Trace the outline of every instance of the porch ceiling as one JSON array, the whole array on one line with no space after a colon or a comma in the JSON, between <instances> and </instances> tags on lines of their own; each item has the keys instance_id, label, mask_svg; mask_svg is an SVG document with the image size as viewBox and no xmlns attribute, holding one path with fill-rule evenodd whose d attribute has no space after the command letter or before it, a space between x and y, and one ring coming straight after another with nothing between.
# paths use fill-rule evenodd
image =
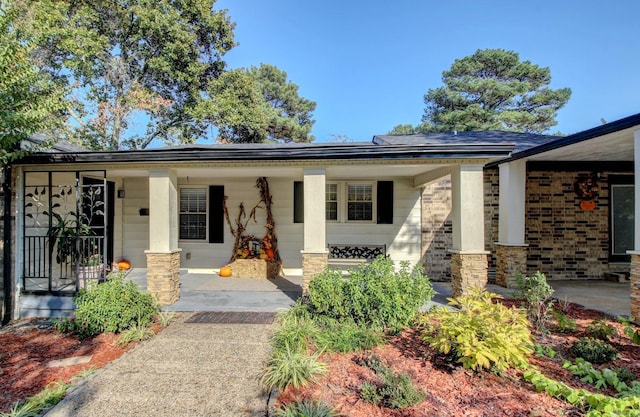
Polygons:
<instances>
[{"instance_id":1,"label":"porch ceiling","mask_svg":"<svg viewBox=\"0 0 640 417\"><path fill-rule=\"evenodd\" d=\"M526 159L534 161L633 161L634 157L634 132L635 128L629 128L623 130L597 137L530 156Z\"/></svg>"},{"instance_id":2,"label":"porch ceiling","mask_svg":"<svg viewBox=\"0 0 640 417\"><path fill-rule=\"evenodd\" d=\"M190 166L176 168L178 178L241 178L246 177L253 178L263 176L274 178L297 178L302 177L304 167L296 166L238 166L232 167L226 166L222 167L208 166ZM395 164L383 166L376 164L362 164L334 165L326 167L326 174L328 178L343 179L359 179L389 177L414 177L418 175L434 171L438 171L452 164ZM107 170L107 177L148 177L148 169L142 169L141 168L119 168Z\"/></svg>"}]
</instances>

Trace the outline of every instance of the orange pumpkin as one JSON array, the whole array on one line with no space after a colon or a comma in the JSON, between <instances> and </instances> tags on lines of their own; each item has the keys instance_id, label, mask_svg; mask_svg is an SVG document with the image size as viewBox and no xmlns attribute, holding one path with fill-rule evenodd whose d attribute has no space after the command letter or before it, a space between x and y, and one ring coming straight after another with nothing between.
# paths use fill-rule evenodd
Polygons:
<instances>
[{"instance_id":1,"label":"orange pumpkin","mask_svg":"<svg viewBox=\"0 0 640 417\"><path fill-rule=\"evenodd\" d=\"M275 254L273 250L273 249L269 248L265 249L265 251L266 254L268 259L274 259L275 255Z\"/></svg>"},{"instance_id":2,"label":"orange pumpkin","mask_svg":"<svg viewBox=\"0 0 640 417\"><path fill-rule=\"evenodd\" d=\"M590 211L595 209L596 208L596 204L595 201L589 200L582 200L580 204L580 208L585 211Z\"/></svg>"},{"instance_id":3,"label":"orange pumpkin","mask_svg":"<svg viewBox=\"0 0 640 417\"><path fill-rule=\"evenodd\" d=\"M127 270L131 268L131 264L129 260L123 259L117 263L117 266L119 270Z\"/></svg>"},{"instance_id":4,"label":"orange pumpkin","mask_svg":"<svg viewBox=\"0 0 640 417\"><path fill-rule=\"evenodd\" d=\"M225 266L219 269L219 276L224 277L228 277L232 276L232 270L230 266Z\"/></svg>"}]
</instances>

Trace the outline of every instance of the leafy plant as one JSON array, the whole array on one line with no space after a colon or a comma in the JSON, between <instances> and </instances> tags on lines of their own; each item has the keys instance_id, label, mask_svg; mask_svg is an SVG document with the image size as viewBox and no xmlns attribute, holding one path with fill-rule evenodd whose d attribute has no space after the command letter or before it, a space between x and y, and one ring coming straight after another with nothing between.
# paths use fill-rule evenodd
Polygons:
<instances>
[{"instance_id":1,"label":"leafy plant","mask_svg":"<svg viewBox=\"0 0 640 417\"><path fill-rule=\"evenodd\" d=\"M50 383L40 392L34 396L30 397L22 403L15 404L9 413L0 413L0 417L35 417L40 415L42 411L59 403L64 397L71 384L60 381L55 381Z\"/></svg>"},{"instance_id":2,"label":"leafy plant","mask_svg":"<svg viewBox=\"0 0 640 417\"><path fill-rule=\"evenodd\" d=\"M599 319L595 319L587 326L586 331L588 335L594 338L605 341L609 342L611 337L617 335L617 330L614 326L610 324L605 320Z\"/></svg>"},{"instance_id":3,"label":"leafy plant","mask_svg":"<svg viewBox=\"0 0 640 417\"><path fill-rule=\"evenodd\" d=\"M75 321L69 318L60 318L52 320L52 325L54 329L61 333L72 333L77 330Z\"/></svg>"},{"instance_id":4,"label":"leafy plant","mask_svg":"<svg viewBox=\"0 0 640 417\"><path fill-rule=\"evenodd\" d=\"M279 320L281 324L274 334L273 339L273 345L276 350L288 348L294 352L302 353L308 349L310 340L318 331L317 327L311 318L298 316L291 314Z\"/></svg>"},{"instance_id":5,"label":"leafy plant","mask_svg":"<svg viewBox=\"0 0 640 417\"><path fill-rule=\"evenodd\" d=\"M419 402L424 398L424 393L415 388L409 376L402 374L395 374L380 362L379 358L372 356L369 361L365 358L361 359L359 363L370 368L381 377L381 381L377 383L367 382L363 383L360 388L361 396L365 401L375 405L395 409L401 409L413 406Z\"/></svg>"},{"instance_id":6,"label":"leafy plant","mask_svg":"<svg viewBox=\"0 0 640 417\"><path fill-rule=\"evenodd\" d=\"M636 379L636 374L629 369L630 368L622 367L613 367L612 370L617 374L619 379L623 382L628 383Z\"/></svg>"},{"instance_id":7,"label":"leafy plant","mask_svg":"<svg viewBox=\"0 0 640 417\"><path fill-rule=\"evenodd\" d=\"M176 314L173 312L160 312L156 317L157 322L163 327L167 327L171 322L175 320Z\"/></svg>"},{"instance_id":8,"label":"leafy plant","mask_svg":"<svg viewBox=\"0 0 640 417\"><path fill-rule=\"evenodd\" d=\"M593 338L587 337L576 340L572 346L571 351L578 358L582 358L589 362L599 364L610 362L617 356L617 351L610 344L605 341Z\"/></svg>"},{"instance_id":9,"label":"leafy plant","mask_svg":"<svg viewBox=\"0 0 640 417\"><path fill-rule=\"evenodd\" d=\"M124 282L124 273L111 273L107 282L84 289L74 296L74 301L76 305L75 318L78 333L82 336L89 337L102 332L120 332L136 324L144 325L149 324L154 316L158 313L159 309L153 297L147 292L142 290L131 281Z\"/></svg>"},{"instance_id":10,"label":"leafy plant","mask_svg":"<svg viewBox=\"0 0 640 417\"><path fill-rule=\"evenodd\" d=\"M640 412L640 396L632 396L621 398L616 398L596 393L592 393L582 389L579 390L570 388L566 384L547 377L536 369L528 369L523 374L525 380L533 384L536 390L539 392L543 391L554 397L565 399L570 404L581 407L586 407L590 410L585 414L586 417L605 416L614 416L627 417L638 416Z\"/></svg>"},{"instance_id":11,"label":"leafy plant","mask_svg":"<svg viewBox=\"0 0 640 417\"><path fill-rule=\"evenodd\" d=\"M462 296L457 299L450 299L449 305L460 308L452 311L446 308L435 309L430 315L436 323L426 330L424 337L434 349L446 355L453 353L464 368L478 370L494 368L498 373L512 366L523 367L528 364L527 356L532 353L532 340L525 314L520 309L509 309L501 304L492 302L492 298L500 298L499 295L475 289L468 295Z\"/></svg>"},{"instance_id":12,"label":"leafy plant","mask_svg":"<svg viewBox=\"0 0 640 417\"><path fill-rule=\"evenodd\" d=\"M624 328L623 332L631 339L634 344L640 344L640 330L635 327L632 322L633 318L627 318L620 316L622 317L618 317L618 321L623 324Z\"/></svg>"},{"instance_id":13,"label":"leafy plant","mask_svg":"<svg viewBox=\"0 0 640 417\"><path fill-rule=\"evenodd\" d=\"M321 402L310 400L304 400L304 401L292 403L280 408L276 409L273 414L274 417L337 417L340 415L333 409Z\"/></svg>"},{"instance_id":14,"label":"leafy plant","mask_svg":"<svg viewBox=\"0 0 640 417\"><path fill-rule=\"evenodd\" d=\"M117 339L116 344L122 346L128 345L130 343L137 342L149 339L155 335L154 331L146 325L141 323L137 323L122 332L119 338Z\"/></svg>"},{"instance_id":15,"label":"leafy plant","mask_svg":"<svg viewBox=\"0 0 640 417\"><path fill-rule=\"evenodd\" d=\"M358 326L354 321L344 320L340 322L334 319L329 319L321 322L318 326L319 330L314 337L314 341L319 349L340 352L351 352L365 349L369 349L381 343L384 339L384 335L379 332L364 326Z\"/></svg>"},{"instance_id":16,"label":"leafy plant","mask_svg":"<svg viewBox=\"0 0 640 417\"><path fill-rule=\"evenodd\" d=\"M602 389L606 389L610 387L614 388L618 393L624 393L629 392L630 388L627 382L631 382L629 378L633 379L635 375L627 370L625 379L613 369L604 368L601 370L595 369L591 363L581 358L577 358L574 363L568 361L564 361L563 368L570 370L574 376L577 376L581 381L593 384L595 388Z\"/></svg>"},{"instance_id":17,"label":"leafy plant","mask_svg":"<svg viewBox=\"0 0 640 417\"><path fill-rule=\"evenodd\" d=\"M565 312L561 310L551 310L556 319L556 331L563 333L573 333L576 329L577 325L575 320L567 316Z\"/></svg>"},{"instance_id":18,"label":"leafy plant","mask_svg":"<svg viewBox=\"0 0 640 417\"><path fill-rule=\"evenodd\" d=\"M340 320L351 319L360 325L370 326L376 329L397 329L408 325L414 319L420 308L433 297L434 292L428 278L417 267L411 270L408 263L402 263L397 271L393 261L385 257L378 257L370 264L361 266L351 272L350 277L345 279L338 271L327 270L313 279L309 287L309 304L311 313L323 315Z\"/></svg>"},{"instance_id":19,"label":"leafy plant","mask_svg":"<svg viewBox=\"0 0 640 417\"><path fill-rule=\"evenodd\" d=\"M551 296L555 290L547 283L546 276L542 273L538 271L532 276L524 276L520 274L515 275L519 291L519 296L526 300L527 316L535 331L542 333L546 333L548 328L548 324L550 320L550 309L553 303Z\"/></svg>"},{"instance_id":20,"label":"leafy plant","mask_svg":"<svg viewBox=\"0 0 640 417\"><path fill-rule=\"evenodd\" d=\"M326 365L318 361L319 354L310 355L292 350L288 345L283 348L276 349L272 357L263 371L261 378L261 384L269 390L276 388L283 389L291 385L295 388L298 388L314 381L317 376L326 373Z\"/></svg>"},{"instance_id":21,"label":"leafy plant","mask_svg":"<svg viewBox=\"0 0 640 417\"><path fill-rule=\"evenodd\" d=\"M545 356L551 359L555 358L557 354L557 352L552 348L548 346L544 346L538 343L534 344L534 348L536 356L541 357Z\"/></svg>"}]
</instances>

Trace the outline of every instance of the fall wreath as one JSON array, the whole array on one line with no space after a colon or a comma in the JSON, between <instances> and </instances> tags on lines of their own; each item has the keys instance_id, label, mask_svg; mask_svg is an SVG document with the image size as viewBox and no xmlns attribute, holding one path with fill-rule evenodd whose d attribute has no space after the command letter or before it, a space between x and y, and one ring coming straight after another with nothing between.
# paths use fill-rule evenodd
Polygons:
<instances>
[{"instance_id":1,"label":"fall wreath","mask_svg":"<svg viewBox=\"0 0 640 417\"><path fill-rule=\"evenodd\" d=\"M599 192L599 187L595 179L591 178L585 178L579 180L575 182L574 187L576 193L580 198L589 200L597 197Z\"/></svg>"}]
</instances>

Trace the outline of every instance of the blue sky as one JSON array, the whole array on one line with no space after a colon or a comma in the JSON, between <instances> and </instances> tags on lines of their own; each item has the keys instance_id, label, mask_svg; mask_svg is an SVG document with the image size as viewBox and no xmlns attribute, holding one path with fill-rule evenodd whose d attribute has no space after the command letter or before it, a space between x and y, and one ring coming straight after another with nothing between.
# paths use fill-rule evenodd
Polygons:
<instances>
[{"instance_id":1,"label":"blue sky","mask_svg":"<svg viewBox=\"0 0 640 417\"><path fill-rule=\"evenodd\" d=\"M478 49L499 48L518 52L521 59L552 69L552 88L569 87L573 93L569 103L558 112L558 124L550 131L568 134L600 125L601 118L610 121L640 112L640 58L639 31L640 1L546 0L534 1L430 0L362 1L244 0L219 0L214 7L226 10L236 24L235 37L239 45L224 57L230 68L256 66L262 63L272 64L287 72L289 79L299 86L300 95L317 103L313 133L318 141L330 141L333 135L344 135L355 141L368 141L376 134L384 134L397 124L418 123L424 111L423 96L428 89L442 86L441 75L455 60L474 53Z\"/></svg>"}]
</instances>

